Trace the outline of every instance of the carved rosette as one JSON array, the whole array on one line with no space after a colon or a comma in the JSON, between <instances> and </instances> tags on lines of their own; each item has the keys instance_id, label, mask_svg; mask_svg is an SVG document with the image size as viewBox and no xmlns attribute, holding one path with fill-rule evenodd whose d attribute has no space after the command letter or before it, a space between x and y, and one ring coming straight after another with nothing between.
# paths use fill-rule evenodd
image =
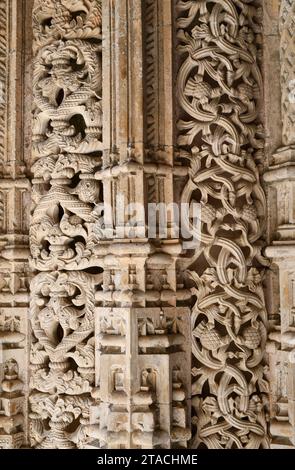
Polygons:
<instances>
[{"instance_id":1,"label":"carved rosette","mask_svg":"<svg viewBox=\"0 0 295 470\"><path fill-rule=\"evenodd\" d=\"M190 164L190 177L183 191L182 202L197 201L201 206L201 222L200 245L195 254L188 274L194 285L192 289L195 299L191 317L192 326L193 370L192 398L194 435L191 447L205 446L209 448L259 448L268 446L265 411L267 386L264 360L267 318L264 301L261 265L265 263L261 255L262 237L265 226L265 198L260 182L259 171L263 156L263 132L260 117L262 95L261 62L261 1L223 0L193 1L177 1L177 19L180 60L178 76L178 95L181 113L178 123L179 135L180 157Z\"/></svg>"},{"instance_id":2,"label":"carved rosette","mask_svg":"<svg viewBox=\"0 0 295 470\"><path fill-rule=\"evenodd\" d=\"M90 423L91 393L94 383L94 303L96 287L101 283L97 259L93 255L93 249L102 235L102 200L101 183L95 180L95 173L101 166L102 135L101 82L102 78L101 57L101 2L97 0L35 0L33 12L34 52L33 69L34 116L33 121L33 202L30 232L32 268L39 272L32 281L31 322L32 328L30 396L31 444L38 448L84 448L89 441L87 430Z\"/></svg>"}]
</instances>

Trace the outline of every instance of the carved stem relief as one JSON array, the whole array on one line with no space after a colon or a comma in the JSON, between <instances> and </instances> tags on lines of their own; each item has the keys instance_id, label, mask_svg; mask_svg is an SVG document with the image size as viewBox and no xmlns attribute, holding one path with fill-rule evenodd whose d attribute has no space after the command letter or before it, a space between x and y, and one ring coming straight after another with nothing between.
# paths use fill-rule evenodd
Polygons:
<instances>
[{"instance_id":1,"label":"carved stem relief","mask_svg":"<svg viewBox=\"0 0 295 470\"><path fill-rule=\"evenodd\" d=\"M261 2L254 0L210 0L206 1L180 0L177 4L177 19L180 62L177 84L181 114L178 122L180 155L190 166L190 177L183 193L183 200L195 200L201 204L201 223L200 246L196 252L189 274L194 286L192 290L196 300L191 314L193 365L192 399L194 436L191 447L226 448L256 448L268 446L265 411L267 386L264 361L267 319L262 286L262 266L265 262L261 254L262 238L265 225L265 198L260 182L260 170L263 158L263 130L260 116L262 97L261 58Z\"/></svg>"}]
</instances>

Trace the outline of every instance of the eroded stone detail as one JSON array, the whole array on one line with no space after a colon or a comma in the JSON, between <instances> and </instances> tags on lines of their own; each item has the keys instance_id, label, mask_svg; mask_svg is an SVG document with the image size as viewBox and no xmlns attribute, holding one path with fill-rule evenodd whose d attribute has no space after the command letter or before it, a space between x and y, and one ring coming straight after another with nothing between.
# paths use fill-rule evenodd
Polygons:
<instances>
[{"instance_id":1,"label":"eroded stone detail","mask_svg":"<svg viewBox=\"0 0 295 470\"><path fill-rule=\"evenodd\" d=\"M90 433L102 448L165 448L186 447L190 438L189 419L190 381L190 367L182 367L190 362L189 345L186 340L189 334L189 309L179 306L178 299L182 297L178 289L176 260L181 249L180 240L173 239L169 229L167 239L149 238L145 216L148 210L147 202L168 204L173 201L173 150L171 104L164 97L173 91L170 85L172 78L171 35L165 35L165 27L171 20L171 2L131 0L114 2L110 1L103 2L104 30L104 103L109 110L104 120L103 133L104 154L102 170L97 171L96 178L103 183L105 199L111 205L113 217L106 226L109 242L104 260L103 289L96 294L97 303L95 336L96 346L96 389L93 394L97 401L97 411L93 406L93 415L97 420ZM142 210L122 213L118 209L118 196L124 203L124 207L137 203ZM164 74L164 62L170 73ZM131 224L132 217L136 219L136 224Z\"/></svg>"},{"instance_id":2,"label":"eroded stone detail","mask_svg":"<svg viewBox=\"0 0 295 470\"><path fill-rule=\"evenodd\" d=\"M11 358L4 363L4 378L1 384L2 392L0 396L2 411L0 415L0 427L1 431L0 438L0 442L1 448L14 448L21 447L24 441L24 396L22 392L24 384L19 378L18 364L16 360Z\"/></svg>"},{"instance_id":3,"label":"eroded stone detail","mask_svg":"<svg viewBox=\"0 0 295 470\"><path fill-rule=\"evenodd\" d=\"M261 239L265 225L265 197L260 184L259 168L263 157L263 132L259 116L262 98L261 61L261 2L232 0L222 1L209 0L204 2L179 1L177 5L179 50L182 62L178 74L178 95L182 113L178 123L179 133L180 157L190 161L190 178L183 192L183 201L196 200L201 203L201 225L200 246L197 250L189 274L196 287L192 289L196 301L192 311L192 343L194 359L192 393L194 436L192 448L202 444L209 448L256 448L269 446L265 411L267 386L264 358L267 320L261 276L261 263L266 264L261 255Z\"/></svg>"},{"instance_id":4,"label":"eroded stone detail","mask_svg":"<svg viewBox=\"0 0 295 470\"><path fill-rule=\"evenodd\" d=\"M295 0L62 0L35 0L32 16L28 0L0 1L0 448L36 447L41 448L179 448L190 447L229 448L294 448L295 444L295 338L295 226L294 222L295 100ZM170 214L166 239L149 236L144 212L137 212L137 226L128 227L135 213L121 213L119 196L125 203L162 204L199 202L200 206L200 247L186 251L174 231L177 220ZM282 118L274 119L277 134L282 120L282 137L266 132L267 144L264 149L261 66L263 36L271 35L269 57L275 62L273 50L279 30L282 103L274 98L270 113L266 99L265 111L272 120L275 107L282 108ZM260 254L264 244L266 200L259 180L269 152L271 164L263 176L268 192L268 246L265 254L274 261L267 275L272 308L267 318L263 291L265 258ZM30 118L26 119L31 85L34 97L33 138L27 134ZM178 124L178 147L175 152L174 99L176 93L180 106ZM178 51L173 48L173 4L176 8ZM34 31L32 65L27 44L31 42L28 24L32 22ZM26 173L32 174L32 218L28 218L30 184ZM30 239L33 280L29 288L28 257ZM32 329L32 341L28 349L28 310ZM173 63L180 65L175 91ZM264 31L261 31L262 4L266 7ZM30 64L33 70L32 80L28 79ZM104 46L104 70L102 74L102 50ZM189 413L192 393L192 419Z\"/></svg>"}]
</instances>

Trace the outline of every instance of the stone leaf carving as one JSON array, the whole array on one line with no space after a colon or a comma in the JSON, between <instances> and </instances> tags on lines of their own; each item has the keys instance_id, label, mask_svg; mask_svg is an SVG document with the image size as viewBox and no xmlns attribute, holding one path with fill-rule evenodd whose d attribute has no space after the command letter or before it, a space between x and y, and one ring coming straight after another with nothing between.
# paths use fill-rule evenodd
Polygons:
<instances>
[{"instance_id":1,"label":"stone leaf carving","mask_svg":"<svg viewBox=\"0 0 295 470\"><path fill-rule=\"evenodd\" d=\"M178 75L178 93L181 115L178 122L180 157L189 163L189 179L183 191L182 202L197 201L201 208L200 245L191 259L189 276L195 285L192 292L196 299L191 316L193 353L194 357L192 395L194 435L192 448L202 444L209 448L256 448L268 446L266 418L267 388L264 359L267 320L261 279L262 265L266 263L261 254L261 240L265 227L266 200L260 184L259 168L263 157L263 131L259 118L262 95L261 62L261 24L262 12L259 1L221 0L210 0L201 2L183 1L177 2L179 51L182 60Z\"/></svg>"}]
</instances>

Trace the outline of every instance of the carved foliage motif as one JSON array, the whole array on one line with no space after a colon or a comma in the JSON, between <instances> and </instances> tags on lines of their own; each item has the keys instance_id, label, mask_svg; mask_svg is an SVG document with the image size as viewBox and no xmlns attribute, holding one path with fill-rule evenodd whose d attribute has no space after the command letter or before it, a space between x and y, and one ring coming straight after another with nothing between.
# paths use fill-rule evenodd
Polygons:
<instances>
[{"instance_id":1,"label":"carved foliage motif","mask_svg":"<svg viewBox=\"0 0 295 470\"><path fill-rule=\"evenodd\" d=\"M98 1L79 1L72 2L67 1L47 2L36 2L33 16L36 52L33 64L33 86L35 107L33 135L33 153L35 162L32 168L34 175L33 202L35 206L31 223L31 249L34 266L39 270L61 268L67 265L68 269L84 268L89 260L91 247L98 237L102 197L100 183L94 179L95 172L101 165L101 134L102 130L101 115L101 35L97 20L101 19ZM91 29L91 17L94 22Z\"/></svg>"},{"instance_id":2,"label":"carved foliage motif","mask_svg":"<svg viewBox=\"0 0 295 470\"><path fill-rule=\"evenodd\" d=\"M101 183L95 180L95 173L101 166L102 135L101 82L102 78L101 61L101 3L97 0L71 0L45 1L35 0L33 15L34 49L33 74L34 111L33 126L33 205L30 232L32 266L40 272L32 280L31 321L33 335L31 347L30 412L30 436L32 445L38 448L65 448L86 447L88 440L87 428L90 422L91 392L94 385L94 304L96 286L101 281L99 276L82 271L98 264L93 261L93 248L99 238L99 228L102 205Z\"/></svg>"},{"instance_id":3,"label":"carved foliage motif","mask_svg":"<svg viewBox=\"0 0 295 470\"><path fill-rule=\"evenodd\" d=\"M265 198L259 180L259 169L263 153L263 133L259 118L262 83L260 70L261 50L261 2L235 0L181 1L177 2L179 51L181 55L181 64L178 75L178 92L181 114L178 124L180 156L190 162L190 177L183 193L183 203L194 199L201 204L201 223L200 246L194 256L195 262L190 269L190 276L195 285L192 291L196 299L192 314L192 339L194 360L192 393L194 436L192 447L204 445L210 448L255 448L267 446L265 406L267 387L263 358L266 339L266 317L260 267L264 261L260 253L261 245L260 240L264 230Z\"/></svg>"}]
</instances>

